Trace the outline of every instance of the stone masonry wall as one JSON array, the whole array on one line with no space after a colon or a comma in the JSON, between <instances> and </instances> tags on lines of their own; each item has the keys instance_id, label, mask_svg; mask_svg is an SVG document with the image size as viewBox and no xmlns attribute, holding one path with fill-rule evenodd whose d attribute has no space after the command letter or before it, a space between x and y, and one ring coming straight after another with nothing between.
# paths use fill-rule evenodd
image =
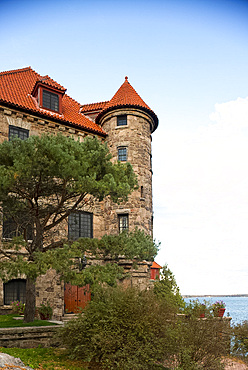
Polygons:
<instances>
[{"instance_id":1,"label":"stone masonry wall","mask_svg":"<svg viewBox=\"0 0 248 370\"><path fill-rule=\"evenodd\" d=\"M127 161L131 163L138 178L139 189L133 192L129 197L127 202L117 205L112 202L108 198L104 203L105 233L118 233L118 214L129 214L129 229L133 230L137 227L143 230L148 234L152 235L152 217L153 213L152 204L152 180L151 157L151 127L152 123L150 117L142 111L130 108L117 110L108 113L102 118L101 125L108 135L106 140L110 151L113 156L113 161L117 161L118 157L118 147L127 147ZM117 115L127 114L127 126L117 126Z\"/></svg>"},{"instance_id":2,"label":"stone masonry wall","mask_svg":"<svg viewBox=\"0 0 248 370\"><path fill-rule=\"evenodd\" d=\"M129 214L129 229L133 230L137 227L143 230L148 234L152 235L152 181L151 158L151 128L152 124L151 117L147 114L140 110L128 108L119 110L118 109L103 116L101 123L102 127L109 134L106 139L110 152L113 156L113 161L117 161L118 146L127 146L128 159L138 177L139 189L133 192L129 197L128 202L116 205L109 198L102 202L95 202L91 207L84 210L93 213L93 238L99 238L106 234L116 234L119 232L118 227L118 214ZM29 135L54 134L59 132L67 136L71 136L82 141L89 133L85 132L79 128L76 129L67 125L40 118L34 115L25 114L15 109L11 109L0 106L0 143L8 139L9 129L9 125L20 127L29 130ZM54 271L50 270L46 274L38 278L36 292L37 292L36 305L48 302L53 306L54 314L54 318L59 319L64 315L64 286ZM138 270L132 270L128 261L123 268L131 273L131 277L127 280L125 284L130 285L139 285L142 289L150 285L150 269L149 264L139 264ZM123 126L117 127L116 121L119 114L127 114L127 126ZM59 234L66 235L68 231L68 226L66 221L58 231ZM3 306L3 284L0 280L0 306ZM0 223L0 236L2 231L1 221Z\"/></svg>"},{"instance_id":3,"label":"stone masonry wall","mask_svg":"<svg viewBox=\"0 0 248 370\"><path fill-rule=\"evenodd\" d=\"M36 305L38 308L41 304L45 304L49 303L53 309L53 318L56 320L60 320L64 314L64 284L54 270L49 269L46 274L41 276L37 278L36 285Z\"/></svg>"},{"instance_id":4,"label":"stone masonry wall","mask_svg":"<svg viewBox=\"0 0 248 370\"><path fill-rule=\"evenodd\" d=\"M43 327L30 327L8 328L4 328L0 329L0 347L11 348L32 348L41 346L42 347L49 347L58 345L58 340L56 339L56 335L59 329L59 326L45 326Z\"/></svg>"},{"instance_id":5,"label":"stone masonry wall","mask_svg":"<svg viewBox=\"0 0 248 370\"><path fill-rule=\"evenodd\" d=\"M25 129L29 130L29 136L35 135L50 134L55 134L60 133L66 136L74 137L77 140L83 141L86 136L94 136L86 132L82 129L78 128L76 129L65 124L61 123L56 123L52 121L41 119L35 116L21 113L16 110L12 109L8 109L0 106L0 142L1 144L4 140L8 140L9 130L9 125L11 125ZM97 238L102 237L104 229L102 214L103 210L103 206L100 202L95 202L94 206L85 208L85 211L92 212L93 214L93 236ZM0 221L0 235L2 232L2 227Z\"/></svg>"},{"instance_id":6,"label":"stone masonry wall","mask_svg":"<svg viewBox=\"0 0 248 370\"><path fill-rule=\"evenodd\" d=\"M22 113L17 110L3 107L0 106L0 143L9 139L9 125L11 125L29 130L29 136L35 135L60 133L67 136L71 136L82 141L87 135L94 136L78 128L78 129L48 120L41 119L34 115L30 115ZM53 308L54 318L59 319L64 315L64 285L60 280L53 270L49 270L46 275L41 276L37 279L36 290L36 307L43 303L49 302ZM103 228L102 208L101 203L97 202L91 206L85 207L84 211L93 212L93 237L101 237ZM66 236L68 232L68 224L66 220L57 230L58 236ZM0 279L0 306L4 306L3 287L3 283ZM2 222L0 222L0 237L2 234Z\"/></svg>"}]
</instances>

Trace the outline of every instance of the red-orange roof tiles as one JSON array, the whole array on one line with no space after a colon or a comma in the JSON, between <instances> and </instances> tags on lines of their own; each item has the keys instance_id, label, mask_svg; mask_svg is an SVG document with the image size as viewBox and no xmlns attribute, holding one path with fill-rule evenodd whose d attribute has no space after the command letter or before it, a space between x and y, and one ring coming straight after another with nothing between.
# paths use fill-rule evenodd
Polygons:
<instances>
[{"instance_id":1,"label":"red-orange roof tiles","mask_svg":"<svg viewBox=\"0 0 248 370\"><path fill-rule=\"evenodd\" d=\"M45 84L49 86L57 89L63 91L61 92L65 92L66 90L63 86L58 83L50 78L47 74L46 76L44 76L39 80L36 82L42 82L40 83Z\"/></svg>"},{"instance_id":2,"label":"red-orange roof tiles","mask_svg":"<svg viewBox=\"0 0 248 370\"><path fill-rule=\"evenodd\" d=\"M43 77L34 71L31 67L23 68L23 69L8 71L0 73L0 102L13 106L18 107L24 110L38 114L45 117L74 125L91 132L105 136L106 134L101 127L80 113L80 104L65 94L62 96L62 114L52 112L43 109L39 107L35 99L31 94L36 83L39 81L59 90L65 91L64 87L59 84L48 76Z\"/></svg>"},{"instance_id":3,"label":"red-orange roof tiles","mask_svg":"<svg viewBox=\"0 0 248 370\"><path fill-rule=\"evenodd\" d=\"M131 85L128 80L128 77L125 77L125 81L124 82L112 98L104 107L102 111L101 111L96 119L97 123L104 113L115 108L120 107L135 107L140 108L143 110L147 111L153 118L155 126L154 129L155 130L158 124L158 119L156 115L150 108L143 100L136 91Z\"/></svg>"},{"instance_id":4,"label":"red-orange roof tiles","mask_svg":"<svg viewBox=\"0 0 248 370\"><path fill-rule=\"evenodd\" d=\"M93 103L89 104L81 105L81 107L80 111L84 113L89 112L97 111L101 111L105 107L108 102L109 101L105 101L103 102Z\"/></svg>"},{"instance_id":5,"label":"red-orange roof tiles","mask_svg":"<svg viewBox=\"0 0 248 370\"><path fill-rule=\"evenodd\" d=\"M160 269L163 267L161 266L154 261L151 267L151 268Z\"/></svg>"}]
</instances>

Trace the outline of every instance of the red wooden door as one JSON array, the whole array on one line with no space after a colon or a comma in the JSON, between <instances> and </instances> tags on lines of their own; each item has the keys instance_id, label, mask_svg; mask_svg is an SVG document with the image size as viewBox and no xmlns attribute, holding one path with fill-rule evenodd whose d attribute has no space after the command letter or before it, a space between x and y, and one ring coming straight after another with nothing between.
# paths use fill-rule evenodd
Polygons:
<instances>
[{"instance_id":1,"label":"red wooden door","mask_svg":"<svg viewBox=\"0 0 248 370\"><path fill-rule=\"evenodd\" d=\"M88 301L90 301L91 297L90 289L89 284L83 287L79 287L68 283L69 284L65 284L64 298L65 310L66 313L77 313L84 309Z\"/></svg>"}]
</instances>

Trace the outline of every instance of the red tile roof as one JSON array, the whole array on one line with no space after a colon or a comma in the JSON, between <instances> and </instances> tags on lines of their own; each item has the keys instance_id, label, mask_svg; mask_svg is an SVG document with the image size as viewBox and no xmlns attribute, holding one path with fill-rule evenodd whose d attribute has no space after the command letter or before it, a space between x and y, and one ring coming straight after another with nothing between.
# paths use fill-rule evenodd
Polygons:
<instances>
[{"instance_id":1,"label":"red tile roof","mask_svg":"<svg viewBox=\"0 0 248 370\"><path fill-rule=\"evenodd\" d=\"M95 133L106 137L106 133L95 123L80 113L80 104L66 94L63 95L62 100L62 114L54 113L39 107L35 98L31 94L37 82L41 82L54 88L59 89L62 93L66 89L48 76L42 76L35 72L31 67L21 69L15 70L0 73L0 102L7 105L19 108L30 113L37 114L42 117L47 118L80 127L81 129Z\"/></svg>"},{"instance_id":2,"label":"red tile roof","mask_svg":"<svg viewBox=\"0 0 248 370\"><path fill-rule=\"evenodd\" d=\"M131 85L128 80L128 77L125 77L125 81L124 82L109 102L107 102L102 111L101 111L96 119L97 124L98 123L100 119L106 112L119 107L136 107L141 109L149 113L152 117L154 121L154 127L153 131L157 128L158 124L158 119L156 115L150 108L142 99L139 95Z\"/></svg>"},{"instance_id":3,"label":"red tile roof","mask_svg":"<svg viewBox=\"0 0 248 370\"><path fill-rule=\"evenodd\" d=\"M60 91L65 92L66 90L63 86L59 84L55 81L51 79L48 75L41 77L41 79L36 81L38 82L36 83L40 83L39 82L48 86L54 88L58 90L62 90Z\"/></svg>"},{"instance_id":4,"label":"red tile roof","mask_svg":"<svg viewBox=\"0 0 248 370\"><path fill-rule=\"evenodd\" d=\"M86 113L96 111L101 111L105 106L108 102L109 101L104 101L106 102L93 103L89 104L81 105L81 109L79 110L83 113Z\"/></svg>"},{"instance_id":5,"label":"red tile roof","mask_svg":"<svg viewBox=\"0 0 248 370\"><path fill-rule=\"evenodd\" d=\"M151 268L160 269L163 267L161 266L154 261L151 267Z\"/></svg>"}]
</instances>

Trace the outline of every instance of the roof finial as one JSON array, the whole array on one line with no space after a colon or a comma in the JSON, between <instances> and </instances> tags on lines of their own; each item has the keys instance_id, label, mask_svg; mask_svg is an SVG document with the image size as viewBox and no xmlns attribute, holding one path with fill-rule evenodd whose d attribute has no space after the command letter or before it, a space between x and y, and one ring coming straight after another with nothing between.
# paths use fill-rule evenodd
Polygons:
<instances>
[{"instance_id":1,"label":"roof finial","mask_svg":"<svg viewBox=\"0 0 248 370\"><path fill-rule=\"evenodd\" d=\"M128 76L125 76L125 81L128 81Z\"/></svg>"}]
</instances>

